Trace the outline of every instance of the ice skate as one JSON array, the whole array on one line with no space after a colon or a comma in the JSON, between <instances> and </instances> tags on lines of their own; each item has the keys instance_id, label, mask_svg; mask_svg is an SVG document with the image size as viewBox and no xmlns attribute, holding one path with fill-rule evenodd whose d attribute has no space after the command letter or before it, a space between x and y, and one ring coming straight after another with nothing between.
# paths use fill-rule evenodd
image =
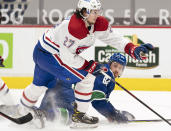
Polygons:
<instances>
[{"instance_id":1,"label":"ice skate","mask_svg":"<svg viewBox=\"0 0 171 131\"><path fill-rule=\"evenodd\" d=\"M70 124L70 128L94 128L98 127L98 125L99 119L97 117L89 116L85 113L81 112L80 113L77 109L77 106L75 102L75 106L74 113L72 116L72 123Z\"/></svg>"}]
</instances>

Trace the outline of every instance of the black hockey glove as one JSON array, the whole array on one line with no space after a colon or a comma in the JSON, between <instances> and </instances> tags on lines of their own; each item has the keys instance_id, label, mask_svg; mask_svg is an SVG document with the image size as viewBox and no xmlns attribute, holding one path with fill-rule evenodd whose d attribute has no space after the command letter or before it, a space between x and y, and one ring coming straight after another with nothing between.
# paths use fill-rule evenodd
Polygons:
<instances>
[{"instance_id":1,"label":"black hockey glove","mask_svg":"<svg viewBox=\"0 0 171 131\"><path fill-rule=\"evenodd\" d=\"M98 64L100 63L93 61L95 60L90 60L88 66L86 66L84 70L85 70L90 73L94 75L98 75L99 74L101 70L102 64Z\"/></svg>"},{"instance_id":2,"label":"black hockey glove","mask_svg":"<svg viewBox=\"0 0 171 131\"><path fill-rule=\"evenodd\" d=\"M4 61L4 60L0 55L0 67L4 67L3 63Z\"/></svg>"},{"instance_id":3,"label":"black hockey glove","mask_svg":"<svg viewBox=\"0 0 171 131\"><path fill-rule=\"evenodd\" d=\"M113 116L107 119L111 122L124 123L126 123L130 120L134 120L135 119L134 115L133 115L130 113L126 111L124 111L116 110L116 114Z\"/></svg>"}]
</instances>

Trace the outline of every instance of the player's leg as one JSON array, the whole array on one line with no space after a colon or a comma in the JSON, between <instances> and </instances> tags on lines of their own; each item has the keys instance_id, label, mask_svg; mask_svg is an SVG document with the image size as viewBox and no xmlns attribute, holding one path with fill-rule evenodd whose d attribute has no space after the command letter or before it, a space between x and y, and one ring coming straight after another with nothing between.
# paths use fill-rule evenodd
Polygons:
<instances>
[{"instance_id":1,"label":"player's leg","mask_svg":"<svg viewBox=\"0 0 171 131\"><path fill-rule=\"evenodd\" d=\"M94 85L95 76L94 76L90 74L88 74L85 78L85 79L80 82L78 82L75 86L75 94L77 106L77 109L82 112L86 112L87 111L89 107L89 103L91 102L91 98L92 92Z\"/></svg>"},{"instance_id":2,"label":"player's leg","mask_svg":"<svg viewBox=\"0 0 171 131\"><path fill-rule=\"evenodd\" d=\"M48 86L51 81L58 78L66 83L74 83L82 80L85 77L81 73L71 68L68 68L65 64L59 63L59 61L51 54L41 49L40 44L38 44L35 48L33 56L34 60L36 64L34 74L34 78L33 83L26 88L23 93L21 100L21 105L23 105L20 111L23 115L25 111L25 115L28 111L24 108L27 107L29 107L27 108L34 106L41 94L42 94L46 91ZM85 71L84 73L86 74Z\"/></svg>"},{"instance_id":3,"label":"player's leg","mask_svg":"<svg viewBox=\"0 0 171 131\"><path fill-rule=\"evenodd\" d=\"M60 80L64 82L62 83L75 83L80 81L85 78L83 76L88 74L85 71L79 72L69 67L65 66L65 64L63 64L50 53L49 53L42 48L39 43L35 47L33 55L34 61L36 64L34 72L34 76L33 83L26 88L23 93L23 95L21 99L22 104L27 106L30 107L34 105L37 101L41 94L42 94L48 89L46 88L50 88L48 84L55 79L59 79Z\"/></svg>"},{"instance_id":4,"label":"player's leg","mask_svg":"<svg viewBox=\"0 0 171 131\"><path fill-rule=\"evenodd\" d=\"M13 105L14 103L13 99L11 95L8 87L2 79L0 79L0 102L1 100L2 104L9 105Z\"/></svg>"},{"instance_id":5,"label":"player's leg","mask_svg":"<svg viewBox=\"0 0 171 131\"><path fill-rule=\"evenodd\" d=\"M48 57L52 58L53 56L49 54L45 54L41 56L40 55L41 52L40 51L36 46L34 50L33 57L35 64L34 74L33 81L29 86L25 88L22 94L22 96L20 102L19 109L19 113L23 116L31 112L33 116L37 116L34 118L37 119L37 117L40 123L36 124L37 125L43 126L43 122L42 122L45 116L44 112L41 112L40 110L39 115L40 113L42 117L41 119L40 117L35 115L35 111L39 111L38 109L33 108L39 99L39 97L45 93L48 88L52 88L53 86L53 84L49 84L57 78L51 73L52 72L57 72L54 70L50 70L52 71L51 72L49 72L44 69L43 69L38 65L44 65L49 62ZM51 68L50 65L51 63L47 66L46 64L46 68ZM51 62L53 65L53 63L55 60Z\"/></svg>"},{"instance_id":6,"label":"player's leg","mask_svg":"<svg viewBox=\"0 0 171 131\"><path fill-rule=\"evenodd\" d=\"M34 83L31 84L24 90L20 101L22 102L19 105L15 106L3 106L2 109L6 110L8 109L12 111L12 109L14 113L5 112L4 113L8 115L10 115L16 118L16 117L20 117L25 115L31 112L34 119L31 124L37 127L37 128L41 128L45 126L44 125L45 113L44 112L40 110L35 107L34 106L38 100L38 99L42 93L43 94L47 89L47 88L51 88L55 85L52 83L55 83L56 79L46 72L42 71L36 64L35 68ZM47 86L41 86L41 84L45 84L43 83L48 83ZM38 81L40 85L36 85L35 83L38 83ZM47 77L40 77L41 75L45 76ZM40 72L39 73L39 74L36 73ZM15 107L14 109L12 108ZM46 81L47 80L49 81Z\"/></svg>"},{"instance_id":7,"label":"player's leg","mask_svg":"<svg viewBox=\"0 0 171 131\"><path fill-rule=\"evenodd\" d=\"M63 81L58 81L55 87L55 88L52 89L47 91L42 101L40 108L46 112L49 121L58 120L59 122L68 123L69 121L71 129L72 128L92 128L97 127L98 118L92 117L91 118L86 115L85 112L80 112L77 108L77 104L75 104L75 101L74 92L71 87L71 85L61 82Z\"/></svg>"},{"instance_id":8,"label":"player's leg","mask_svg":"<svg viewBox=\"0 0 171 131\"><path fill-rule=\"evenodd\" d=\"M83 71L79 71L69 67L64 64L65 63L60 62L60 60L54 56L55 57L50 59L49 54L41 49L39 52L39 57L48 57L47 59L43 59L39 60L39 63L43 63L45 64L39 64L40 67L48 72L50 72L65 83L74 83L79 82L85 78L85 76L88 77L87 79L90 79L88 82L88 80L85 80L87 81L83 82L83 86L79 86L81 87L79 88L87 88L87 86L83 87L88 84L92 87L89 88L92 92L93 86L89 84L92 83L90 84L94 83L90 81L93 80L89 78L91 77L90 76L86 76L87 74L87 72L82 70ZM82 112L78 110L76 110L76 111L73 115L73 122L77 124L78 123L85 124L85 126L87 126L91 127L87 124L91 124L92 128L93 127L95 123L96 124L98 123L98 119L94 117L89 117L91 118L86 117L85 110L85 112ZM60 70L55 71L57 67L58 65L58 70L60 67ZM49 61L45 63L43 62L48 59ZM54 61L54 58L55 58L56 61ZM92 78L93 76L91 74ZM89 104L88 102L87 106ZM48 67L50 68L45 68ZM80 85L82 85L81 83ZM82 107L81 105L80 107Z\"/></svg>"},{"instance_id":9,"label":"player's leg","mask_svg":"<svg viewBox=\"0 0 171 131\"><path fill-rule=\"evenodd\" d=\"M16 114L17 109L16 111L16 105L13 104L16 103L12 100L14 100L12 96L9 91L9 89L5 83L1 78L0 80L0 103L1 101L0 105L1 103L0 108L0 112L2 112L9 115L13 115Z\"/></svg>"},{"instance_id":10,"label":"player's leg","mask_svg":"<svg viewBox=\"0 0 171 131\"><path fill-rule=\"evenodd\" d=\"M35 108L35 105L39 99L41 95L43 95L48 89L48 84L52 82L50 81L54 81L55 77L41 69L37 64L35 67L33 83L32 83L23 90L22 96L20 100L19 108L18 109L22 117L30 112L32 113L33 117L34 120L32 121L34 125L38 128L43 128L44 126L45 113L42 111Z\"/></svg>"},{"instance_id":11,"label":"player's leg","mask_svg":"<svg viewBox=\"0 0 171 131\"><path fill-rule=\"evenodd\" d=\"M77 70L73 68L68 66L64 63L62 61L57 55L53 55L49 53L42 48L40 44L37 44L36 48L37 48L34 54L35 57L34 62L38 64L40 68L56 77L64 82L72 84L75 83L79 82L84 79L84 78L88 73L87 71L81 70Z\"/></svg>"},{"instance_id":12,"label":"player's leg","mask_svg":"<svg viewBox=\"0 0 171 131\"><path fill-rule=\"evenodd\" d=\"M57 114L58 119L60 117L59 108L67 109L68 112L69 110L69 116L71 116L70 114L72 113L72 122L70 126L72 128L86 128L97 127L98 119L97 117L88 117L86 114L88 107L90 103L91 94L93 87L95 78L91 74L87 76L86 77L86 78L77 85L76 84L77 91L84 92L89 92L91 93L86 93L90 95L81 96L81 98L80 97L80 93L77 94L77 97L81 99L78 100L77 101L79 105L75 104L75 106L73 106L73 103L75 99L73 89L72 91L71 86L62 81L58 82L55 88L47 91L41 105L41 109L43 109L48 112L48 115L50 120L54 119L55 114ZM84 106L85 104L86 106L86 107Z\"/></svg>"},{"instance_id":13,"label":"player's leg","mask_svg":"<svg viewBox=\"0 0 171 131\"><path fill-rule=\"evenodd\" d=\"M91 105L91 100L92 92L94 85L95 76L94 76L90 74L88 74L85 78L85 79L80 82L76 84L75 89L75 90L76 106L75 104L76 108L76 113L77 111L82 112L79 114L75 113L73 116L73 119L77 118L75 117L79 117L80 121L86 121L87 123L87 120L89 124L97 124L99 120L98 119L97 117L88 116L86 113L88 110L90 103ZM79 126L83 126L81 125L76 125ZM80 117L83 116L85 117Z\"/></svg>"},{"instance_id":14,"label":"player's leg","mask_svg":"<svg viewBox=\"0 0 171 131\"><path fill-rule=\"evenodd\" d=\"M63 82L59 80L58 80L56 84L55 88L52 89L47 91L42 101L40 108L41 109L45 111L46 111L48 121L55 121L59 122L63 124L69 124L71 121L71 117L74 111L74 107L73 104L75 100L74 93L73 89L71 88L71 84L68 84Z\"/></svg>"},{"instance_id":15,"label":"player's leg","mask_svg":"<svg viewBox=\"0 0 171 131\"><path fill-rule=\"evenodd\" d=\"M60 64L51 53L49 53L42 48L40 44L41 43L38 43L35 48L33 54L33 58L36 65L35 66L33 83L27 87L24 91L21 99L21 103L26 106L29 107L30 107L34 106L37 101L42 94L49 88L51 88L52 87L48 87L50 82L54 80L55 79L59 79L69 83L74 81L81 81L77 78L74 78L74 75L71 73Z\"/></svg>"}]
</instances>

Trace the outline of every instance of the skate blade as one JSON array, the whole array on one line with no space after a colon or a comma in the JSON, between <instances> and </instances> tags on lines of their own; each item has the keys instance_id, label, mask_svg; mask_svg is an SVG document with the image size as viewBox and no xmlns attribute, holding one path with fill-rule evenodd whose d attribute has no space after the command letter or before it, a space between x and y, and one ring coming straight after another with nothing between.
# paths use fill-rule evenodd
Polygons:
<instances>
[{"instance_id":1,"label":"skate blade","mask_svg":"<svg viewBox=\"0 0 171 131\"><path fill-rule=\"evenodd\" d=\"M96 124L91 124L81 123L77 123L73 122L70 124L70 128L73 129L82 129L93 128L97 128L98 127L98 123Z\"/></svg>"}]
</instances>

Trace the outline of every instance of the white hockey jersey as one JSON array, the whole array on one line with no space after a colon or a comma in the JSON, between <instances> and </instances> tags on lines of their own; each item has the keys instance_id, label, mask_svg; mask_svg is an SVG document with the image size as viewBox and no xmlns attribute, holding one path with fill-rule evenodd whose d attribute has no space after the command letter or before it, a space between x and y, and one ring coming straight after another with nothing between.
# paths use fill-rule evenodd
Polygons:
<instances>
[{"instance_id":1,"label":"white hockey jersey","mask_svg":"<svg viewBox=\"0 0 171 131\"><path fill-rule=\"evenodd\" d=\"M60 24L44 33L43 37L40 40L41 45L44 49L53 54L56 54L62 62L71 67L73 67L77 69L81 69L87 62L85 59L78 55L82 52L82 51L88 48L94 44L95 43L95 39L99 39L109 45L116 48L121 51L124 51L125 46L129 43L129 40L119 35L114 33L109 25L108 21L103 17L102 16L98 17L95 24L91 26L91 29L86 28L85 22L80 18L78 18L77 18L76 14L72 15L71 19L65 20Z\"/></svg>"}]
</instances>

